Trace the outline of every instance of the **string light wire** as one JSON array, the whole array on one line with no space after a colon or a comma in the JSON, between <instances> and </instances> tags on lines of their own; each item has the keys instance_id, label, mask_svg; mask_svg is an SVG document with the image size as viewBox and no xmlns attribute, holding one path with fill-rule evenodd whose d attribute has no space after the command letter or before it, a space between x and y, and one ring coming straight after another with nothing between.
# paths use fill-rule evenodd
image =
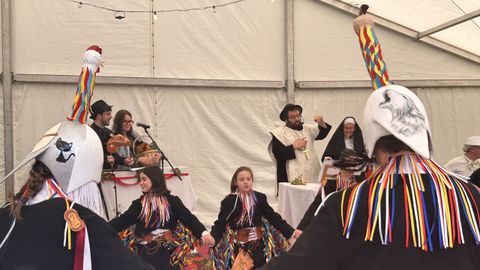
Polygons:
<instances>
[{"instance_id":1,"label":"string light wire","mask_svg":"<svg viewBox=\"0 0 480 270\"><path fill-rule=\"evenodd\" d=\"M121 19L125 18L127 13L149 13L154 15L154 16L160 13L185 12L196 11L211 10L215 11L221 8L232 5L247 1L248 0L236 0L224 3L198 7L186 8L165 9L157 10L131 10L117 9L110 7L80 1L74 0L67 0L77 4L79 8L83 6L87 6L92 7L98 9L109 11L114 13L114 17L117 19ZM119 14L122 15L124 16L119 16Z\"/></svg>"}]
</instances>

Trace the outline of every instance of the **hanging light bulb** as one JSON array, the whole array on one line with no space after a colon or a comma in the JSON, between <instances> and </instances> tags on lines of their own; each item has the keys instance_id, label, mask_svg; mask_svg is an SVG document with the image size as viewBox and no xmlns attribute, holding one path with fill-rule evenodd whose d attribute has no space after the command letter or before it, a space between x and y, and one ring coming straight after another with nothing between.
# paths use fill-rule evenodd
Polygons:
<instances>
[{"instance_id":1,"label":"hanging light bulb","mask_svg":"<svg viewBox=\"0 0 480 270\"><path fill-rule=\"evenodd\" d=\"M114 18L118 20L121 20L125 18L126 17L126 13L122 11L115 11L114 14Z\"/></svg>"},{"instance_id":2,"label":"hanging light bulb","mask_svg":"<svg viewBox=\"0 0 480 270\"><path fill-rule=\"evenodd\" d=\"M155 10L153 17L154 20L158 20L157 12Z\"/></svg>"},{"instance_id":3,"label":"hanging light bulb","mask_svg":"<svg viewBox=\"0 0 480 270\"><path fill-rule=\"evenodd\" d=\"M78 2L78 7L79 9L82 8L82 4L84 4L82 2Z\"/></svg>"},{"instance_id":4,"label":"hanging light bulb","mask_svg":"<svg viewBox=\"0 0 480 270\"><path fill-rule=\"evenodd\" d=\"M216 13L215 5L212 6L213 13Z\"/></svg>"}]
</instances>

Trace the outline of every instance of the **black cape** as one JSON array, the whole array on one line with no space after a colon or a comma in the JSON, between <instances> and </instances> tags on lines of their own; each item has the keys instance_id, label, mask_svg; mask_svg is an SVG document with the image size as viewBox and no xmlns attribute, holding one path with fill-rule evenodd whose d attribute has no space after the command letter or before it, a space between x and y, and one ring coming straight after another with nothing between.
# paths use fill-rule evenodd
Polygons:
<instances>
[{"instance_id":1,"label":"black cape","mask_svg":"<svg viewBox=\"0 0 480 270\"><path fill-rule=\"evenodd\" d=\"M64 199L57 198L21 208L23 220L18 220L4 247L0 251L0 270L23 270L30 269L34 270L61 269L73 269L73 264L75 248L76 233L72 233L72 250L63 247L65 221L63 217L66 208ZM107 224L103 219L85 207L75 204L74 208L85 222L88 230L91 251L92 269L110 269L129 270L133 269L144 270L153 270L153 267L142 262L142 260L127 249L117 235ZM0 239L3 240L9 229L12 221L8 208L1 208L0 213Z\"/></svg>"},{"instance_id":2,"label":"black cape","mask_svg":"<svg viewBox=\"0 0 480 270\"><path fill-rule=\"evenodd\" d=\"M343 235L342 220L340 214L342 192L333 193L326 201L310 225L292 247L288 253L282 253L261 269L268 270L272 269L279 270L294 269L311 270L315 269L336 270L345 270L349 269L362 270L381 270L385 269L394 270L423 270L427 269L444 270L458 269L467 270L480 269L480 246L476 245L467 223L464 219L463 226L466 244L461 245L455 244L453 248L441 249L438 244L438 224L432 232L434 252L426 252L412 246L411 240L409 249L405 247L404 197L402 186L396 188L395 205L395 220L393 226L393 242L385 246L380 243L377 231L373 242L364 242L368 213L368 188L364 188L360 195L359 205L350 236L347 240ZM430 221L434 213L431 198L426 191L425 196ZM474 196L476 204L480 205L480 196L478 190L469 184L468 188ZM431 190L424 174L423 179L426 190ZM348 198L352 188L348 188L346 198Z\"/></svg>"},{"instance_id":3,"label":"black cape","mask_svg":"<svg viewBox=\"0 0 480 270\"><path fill-rule=\"evenodd\" d=\"M345 137L343 131L343 124L346 118L353 118L355 121L355 129L353 135L354 149L359 155L365 153L365 148L361 130L354 117L349 116L342 120L340 125L338 126L327 145L323 154L321 160L324 161L325 157L329 156L334 160L338 160L341 153L343 151L346 149L345 142Z\"/></svg>"}]
</instances>

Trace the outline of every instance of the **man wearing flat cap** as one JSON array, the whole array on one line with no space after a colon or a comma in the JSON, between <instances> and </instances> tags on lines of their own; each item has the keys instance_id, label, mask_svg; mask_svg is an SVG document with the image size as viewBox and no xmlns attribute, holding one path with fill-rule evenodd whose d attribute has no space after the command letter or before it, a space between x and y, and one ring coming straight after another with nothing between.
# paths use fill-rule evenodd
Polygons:
<instances>
[{"instance_id":1,"label":"man wearing flat cap","mask_svg":"<svg viewBox=\"0 0 480 270\"><path fill-rule=\"evenodd\" d=\"M113 133L107 126L109 125L112 118L112 106L107 104L104 100L99 100L91 105L90 112L91 113L90 118L94 121L91 125L91 128L97 133L102 143L104 154L104 158L103 169L109 169L116 168L119 164L129 166L133 164L133 159L129 158L123 158L116 153L112 155L107 152L106 147L108 141L111 137Z\"/></svg>"},{"instance_id":2,"label":"man wearing flat cap","mask_svg":"<svg viewBox=\"0 0 480 270\"><path fill-rule=\"evenodd\" d=\"M279 116L281 120L285 122L285 126L278 127L271 131L272 139L269 145L269 152L277 167L277 183L282 182L291 182L300 180L306 182L313 182L317 181L320 170L320 164L314 148L314 141L324 139L329 133L331 126L324 121L322 116L316 115L313 120L319 125L313 125L303 124L302 114L303 110L300 105L292 104L286 104Z\"/></svg>"},{"instance_id":3,"label":"man wearing flat cap","mask_svg":"<svg viewBox=\"0 0 480 270\"><path fill-rule=\"evenodd\" d=\"M449 161L445 165L446 168L458 174L469 177L476 169L480 168L480 136L472 136L467 138L465 142L463 147L464 155L454 158Z\"/></svg>"}]
</instances>

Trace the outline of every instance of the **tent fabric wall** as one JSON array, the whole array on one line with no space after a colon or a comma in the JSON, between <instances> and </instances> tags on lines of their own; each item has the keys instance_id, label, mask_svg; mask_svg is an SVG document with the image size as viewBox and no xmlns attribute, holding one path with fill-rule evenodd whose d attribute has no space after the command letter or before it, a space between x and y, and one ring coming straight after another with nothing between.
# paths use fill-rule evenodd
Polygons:
<instances>
[{"instance_id":1,"label":"tent fabric wall","mask_svg":"<svg viewBox=\"0 0 480 270\"><path fill-rule=\"evenodd\" d=\"M77 8L77 4L67 1L50 0L40 1L19 0L13 2L14 7L13 26L14 72L32 74L65 74L76 75L79 69L81 53L91 44L97 44L103 47L106 66L103 75L122 76L211 79L258 80L283 80L285 76L284 37L283 24L284 4L280 1L248 1L218 9L215 13L207 11L164 13L158 14L159 19L152 21L150 14L127 13L127 17L122 20L114 20L112 12L94 9L85 5L81 8ZM155 9L173 9L211 5L213 1L199 0L181 1L156 1ZM150 10L150 1L95 1L95 4L125 9Z\"/></svg>"},{"instance_id":2,"label":"tent fabric wall","mask_svg":"<svg viewBox=\"0 0 480 270\"><path fill-rule=\"evenodd\" d=\"M153 24L149 14L127 14L127 18L121 21L114 20L111 12L97 10L84 6L80 9L72 2L47 0L42 2L18 0L12 2L13 69L15 74L55 74L79 75L81 65L80 57L87 46L98 43L104 50L105 65L98 76L115 76L247 80L285 80L285 1L252 0L220 9L215 14L211 11L163 14ZM230 178L236 168L242 165L251 166L255 174L255 188L268 194L274 205L275 168L267 153L267 145L270 139L268 131L281 124L278 115L286 100L285 89L248 89L226 88L140 86L96 84L93 100L103 99L114 105L113 112L122 109L131 110L135 121L151 124L153 135L174 165L184 165L188 167L199 201L195 212L206 225L211 225L218 211L220 201L228 192ZM355 34L352 29L352 17L312 0L295 1L295 81L340 81L368 79ZM478 123L480 88L438 87L414 89L426 105L431 121L436 158L441 164L460 153L464 137L480 134ZM74 84L13 82L14 134L14 157L16 165L29 152L39 137L51 126L64 119L69 113L75 88ZM392 80L480 79L480 66L441 50L406 38L380 26L377 31ZM335 90L297 89L295 93L297 103L304 107L305 123L313 123L313 114L322 114L327 122L336 127L347 114L360 119L364 103L371 90L366 89L339 89ZM156 9L210 5L211 1L184 0L156 2ZM150 1L124 2L102 0L95 3L129 9L149 9ZM27 166L15 175L17 191L24 182L28 171ZM315 144L320 156L329 138ZM0 166L3 171L3 150L0 156Z\"/></svg>"},{"instance_id":3,"label":"tent fabric wall","mask_svg":"<svg viewBox=\"0 0 480 270\"><path fill-rule=\"evenodd\" d=\"M124 20L115 20L112 13L85 6L80 8L70 1L55 1L49 0L38 2L21 0L13 2L12 28L13 72L21 74L63 74L78 75L81 54L90 44L99 44L104 48L105 66L101 75L112 76L213 79L250 80L285 80L285 5L283 1L247 1L220 9L214 13L210 11L160 14L156 22L147 14L128 13ZM295 1L295 81L344 80L368 79L356 37L352 29L353 17L313 0ZM480 65L466 61L449 53L400 35L382 27L376 27L391 78L395 80L412 79L454 79L459 78L480 79ZM128 9L149 10L149 1L123 2L103 0L96 4ZM155 9L183 8L211 4L210 1L182 1L157 2Z\"/></svg>"},{"instance_id":4,"label":"tent fabric wall","mask_svg":"<svg viewBox=\"0 0 480 270\"><path fill-rule=\"evenodd\" d=\"M120 109L127 109L132 112L135 121L152 124L152 134L175 167L181 165L188 166L194 189L199 199L195 213L208 225L212 224L219 209L219 202L228 192L231 176L236 168L243 165L252 167L255 175L255 186L259 191L267 193L274 205L275 175L275 168L267 152L267 146L271 138L268 131L282 124L278 118L285 96L284 90L260 89L207 89L167 87L117 87L100 85L96 87L93 100L103 99L114 106L113 113ZM461 146L466 136L480 133L479 126L472 125L480 112L478 107L464 105L480 97L480 88L446 88L426 89L414 89L425 104L431 121L436 160L442 164L451 158L461 153ZM39 137L47 128L64 119L70 108L74 85L25 84L15 88L15 155L17 163L25 156ZM313 115L322 114L327 122L335 128L345 116L351 115L360 120L364 103L370 93L368 89L324 90L297 90L297 100L304 108L304 123L313 123ZM16 188L19 189L25 180L28 167L16 174ZM331 135L324 140L316 142L317 155L321 155ZM53 96L57 101L53 106L41 106L51 102Z\"/></svg>"},{"instance_id":5,"label":"tent fabric wall","mask_svg":"<svg viewBox=\"0 0 480 270\"><path fill-rule=\"evenodd\" d=\"M442 88L414 89L425 105L431 123L434 151L434 159L443 165L452 158L463 154L462 150L466 137L480 135L480 127L479 122L480 110L480 106L473 104L480 100L480 87L474 88L465 88L458 87L454 88Z\"/></svg>"},{"instance_id":6,"label":"tent fabric wall","mask_svg":"<svg viewBox=\"0 0 480 270\"><path fill-rule=\"evenodd\" d=\"M285 66L284 1L277 1L273 2L264 0L256 1L251 0L219 9L214 13L210 11L183 13L169 13L160 15L154 27L155 43L155 77L162 77L212 79L261 80L285 80ZM211 5L212 1L191 1L162 1L162 8L177 8L181 5L192 6ZM212 3L220 3L219 0Z\"/></svg>"},{"instance_id":7,"label":"tent fabric wall","mask_svg":"<svg viewBox=\"0 0 480 270\"><path fill-rule=\"evenodd\" d=\"M3 106L4 102L3 97L3 91L0 91L0 135L1 133L0 140L0 149L4 149L4 119L4 110ZM4 151L0 151L0 175L4 176L5 160L4 155ZM3 184L0 184L0 205L3 205L5 202L5 195L4 197L5 191L5 183L1 183ZM3 84L0 84L0 89L3 89Z\"/></svg>"},{"instance_id":8,"label":"tent fabric wall","mask_svg":"<svg viewBox=\"0 0 480 270\"><path fill-rule=\"evenodd\" d=\"M105 75L126 76L142 76L147 77L152 75L150 43L150 29L149 16L144 14L130 14L127 20L114 20L112 12L96 9L86 6L79 8L77 4L69 1L39 1L20 0L11 2L13 12L12 19L13 73L41 74L78 75L82 66L81 58L86 48L93 44L97 44L104 48L105 65L109 67L103 71ZM148 9L148 1L122 1L122 8L129 9ZM115 1L96 1L91 3L102 5L114 5Z\"/></svg>"},{"instance_id":9,"label":"tent fabric wall","mask_svg":"<svg viewBox=\"0 0 480 270\"><path fill-rule=\"evenodd\" d=\"M273 199L276 181L274 165L268 154L267 146L271 138L268 131L274 128L285 96L283 90L261 89L244 90L240 89L207 89L171 88L169 89L158 89L156 99L158 112L156 125L159 143L171 161L175 164L188 166L195 191L199 199L198 205L195 211L206 224L211 225L219 211L220 201L229 193L230 181L235 169L241 166L250 166L254 173L254 185L256 189L269 195Z\"/></svg>"},{"instance_id":10,"label":"tent fabric wall","mask_svg":"<svg viewBox=\"0 0 480 270\"><path fill-rule=\"evenodd\" d=\"M252 167L255 174L255 185L257 189L270 195L274 195L275 183L275 169L267 151L267 146L270 140L269 130L275 127L285 96L283 90L267 89L217 89L132 87L128 86L123 87L98 85L95 89L93 100L103 99L109 104L113 105L113 115L120 109L126 109L131 112L135 121L152 124L151 132L158 144L175 166L188 166L194 189L200 201L195 210L206 224L212 224L218 209L220 200L229 193L229 187L231 176L236 168L243 165ZM70 109L74 91L74 85L54 84L22 84L15 87L14 107L15 163L18 164L44 132L56 123L64 120ZM20 189L27 178L29 166L26 166L16 174L16 190ZM144 133L137 126L137 132Z\"/></svg>"}]
</instances>

